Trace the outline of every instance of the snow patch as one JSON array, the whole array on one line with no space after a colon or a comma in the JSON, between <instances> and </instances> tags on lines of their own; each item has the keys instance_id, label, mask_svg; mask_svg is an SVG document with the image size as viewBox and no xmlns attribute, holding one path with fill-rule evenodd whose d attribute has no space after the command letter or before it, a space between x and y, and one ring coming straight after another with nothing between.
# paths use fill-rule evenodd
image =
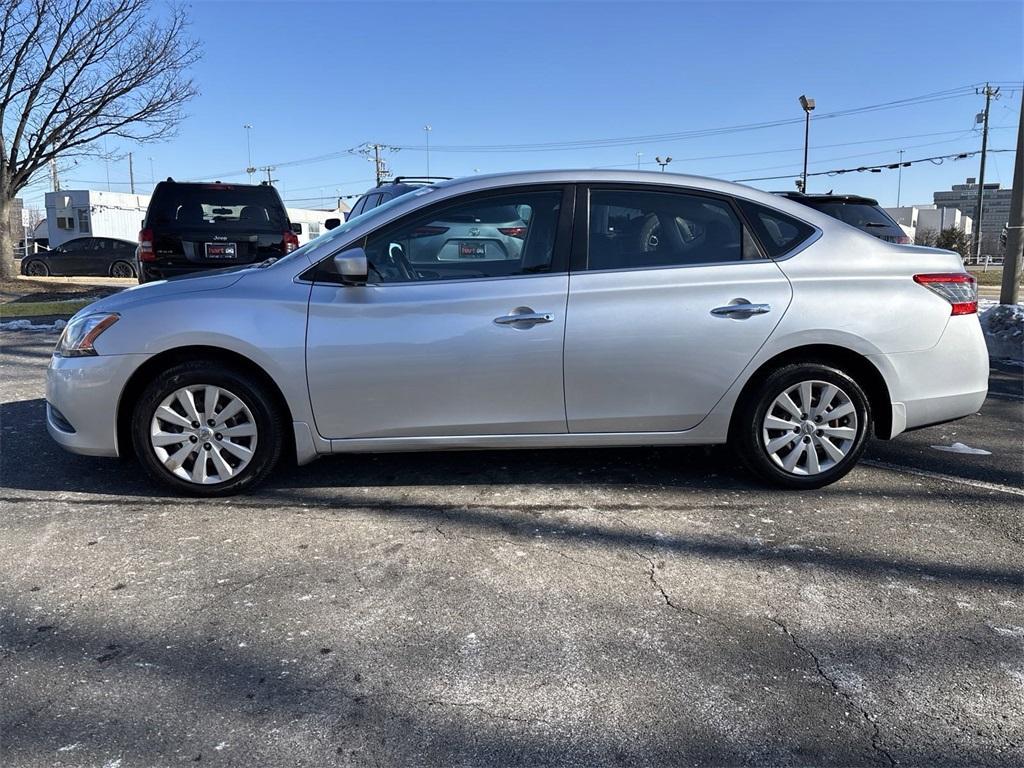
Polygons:
<instances>
[{"instance_id":1,"label":"snow patch","mask_svg":"<svg viewBox=\"0 0 1024 768\"><path fill-rule=\"evenodd\" d=\"M979 318L984 334L990 357L996 359L1005 359L1020 362L1024 361L1024 308L1021 304L1003 305L988 299L979 299Z\"/></svg>"},{"instance_id":2,"label":"snow patch","mask_svg":"<svg viewBox=\"0 0 1024 768\"><path fill-rule=\"evenodd\" d=\"M21 331L44 332L58 332L63 330L67 323L64 319L59 319L50 324L33 324L32 321L25 319L18 319L5 322L0 322L0 331Z\"/></svg>"},{"instance_id":3,"label":"snow patch","mask_svg":"<svg viewBox=\"0 0 1024 768\"><path fill-rule=\"evenodd\" d=\"M936 445L930 445L932 449L940 451L968 455L991 455L991 452L980 448L974 448L959 442L955 442L950 446Z\"/></svg>"}]
</instances>

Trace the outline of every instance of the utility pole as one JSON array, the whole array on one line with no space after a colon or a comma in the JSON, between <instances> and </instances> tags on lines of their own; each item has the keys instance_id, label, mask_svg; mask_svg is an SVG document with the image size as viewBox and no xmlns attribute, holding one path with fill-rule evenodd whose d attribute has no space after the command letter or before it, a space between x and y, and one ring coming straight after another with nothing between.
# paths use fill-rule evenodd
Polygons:
<instances>
[{"instance_id":1,"label":"utility pole","mask_svg":"<svg viewBox=\"0 0 1024 768\"><path fill-rule=\"evenodd\" d=\"M900 207L902 173L904 149L900 149L899 153L900 160L898 174L897 204L896 208Z\"/></svg>"},{"instance_id":2,"label":"utility pole","mask_svg":"<svg viewBox=\"0 0 1024 768\"><path fill-rule=\"evenodd\" d=\"M1000 304L1016 304L1020 298L1020 286L1024 256L1024 94L1022 94L1021 114L1019 123L1007 239L1003 268L1000 300Z\"/></svg>"},{"instance_id":3,"label":"utility pole","mask_svg":"<svg viewBox=\"0 0 1024 768\"><path fill-rule=\"evenodd\" d=\"M53 191L61 191L56 160L52 159L50 161L50 167Z\"/></svg>"},{"instance_id":4,"label":"utility pole","mask_svg":"<svg viewBox=\"0 0 1024 768\"><path fill-rule=\"evenodd\" d=\"M636 152L637 164L637 170L641 170L641 157L642 157L644 153L640 151Z\"/></svg>"},{"instance_id":5,"label":"utility pole","mask_svg":"<svg viewBox=\"0 0 1024 768\"><path fill-rule=\"evenodd\" d=\"M129 151L128 156L129 169L130 189L130 193L135 194L134 176L133 169L133 153Z\"/></svg>"},{"instance_id":6,"label":"utility pole","mask_svg":"<svg viewBox=\"0 0 1024 768\"><path fill-rule=\"evenodd\" d=\"M271 165L264 168L267 174L267 184L272 186L274 181L277 181L271 177L271 173L274 169Z\"/></svg>"},{"instance_id":7,"label":"utility pole","mask_svg":"<svg viewBox=\"0 0 1024 768\"><path fill-rule=\"evenodd\" d=\"M976 263L980 263L983 242L982 231L982 222L984 210L984 189L986 158L988 137L990 104L992 98L998 96L999 88L992 88L987 82L984 88L975 92L985 96L985 106L982 115L982 140L976 209L976 218L974 224L974 241L972 251L976 259Z\"/></svg>"}]
</instances>

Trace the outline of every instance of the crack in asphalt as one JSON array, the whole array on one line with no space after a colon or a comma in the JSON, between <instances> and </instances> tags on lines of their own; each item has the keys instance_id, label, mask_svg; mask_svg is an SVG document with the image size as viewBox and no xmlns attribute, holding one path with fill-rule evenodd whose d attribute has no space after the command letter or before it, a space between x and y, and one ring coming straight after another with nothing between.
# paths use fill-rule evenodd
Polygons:
<instances>
[{"instance_id":1,"label":"crack in asphalt","mask_svg":"<svg viewBox=\"0 0 1024 768\"><path fill-rule=\"evenodd\" d=\"M698 624L705 620L710 620L708 616L687 606L674 603L669 595L656 578L655 573L655 564L652 559L638 552L633 552L640 558L647 562L649 567L648 574L649 581L660 594L664 600L665 604L677 612L689 614L696 619Z\"/></svg>"},{"instance_id":2,"label":"crack in asphalt","mask_svg":"<svg viewBox=\"0 0 1024 768\"><path fill-rule=\"evenodd\" d=\"M791 632L785 622L775 616L769 616L769 621L779 627L792 644L796 648L812 660L818 676L827 682L835 694L840 696L859 712L872 728L871 743L872 749L884 757L888 766L896 766L897 762L892 755L881 743L879 726L866 709L859 704L854 698L840 687L837 683L825 670L816 654L807 646L800 642L796 636Z\"/></svg>"}]
</instances>

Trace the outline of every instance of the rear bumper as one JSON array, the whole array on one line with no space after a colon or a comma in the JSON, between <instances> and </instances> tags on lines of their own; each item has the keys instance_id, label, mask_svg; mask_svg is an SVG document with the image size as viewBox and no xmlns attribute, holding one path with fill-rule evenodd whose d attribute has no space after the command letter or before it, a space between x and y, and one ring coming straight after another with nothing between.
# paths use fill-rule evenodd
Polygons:
<instances>
[{"instance_id":1,"label":"rear bumper","mask_svg":"<svg viewBox=\"0 0 1024 768\"><path fill-rule=\"evenodd\" d=\"M119 452L117 441L117 412L121 394L129 377L149 355L133 354L129 355L103 355L75 358L51 357L46 380L46 411L47 431L56 442L71 452L97 456L117 456Z\"/></svg>"},{"instance_id":2,"label":"rear bumper","mask_svg":"<svg viewBox=\"0 0 1024 768\"><path fill-rule=\"evenodd\" d=\"M916 352L871 356L878 367L885 372L893 407L892 438L904 431L953 420L976 413L987 396L989 369L988 353L977 315L951 317L938 343L930 349Z\"/></svg>"}]
</instances>

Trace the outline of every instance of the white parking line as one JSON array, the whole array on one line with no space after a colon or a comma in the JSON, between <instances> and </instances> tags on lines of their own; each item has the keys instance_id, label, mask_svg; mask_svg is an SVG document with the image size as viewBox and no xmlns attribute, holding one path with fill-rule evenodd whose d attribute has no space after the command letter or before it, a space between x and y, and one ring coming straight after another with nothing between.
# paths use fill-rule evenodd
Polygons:
<instances>
[{"instance_id":1,"label":"white parking line","mask_svg":"<svg viewBox=\"0 0 1024 768\"><path fill-rule=\"evenodd\" d=\"M917 476L974 487L987 490L1019 496L1024 496L1024 489L1000 484L964 478L952 475L913 468L876 460L863 460L859 463L864 465Z\"/></svg>"}]
</instances>

